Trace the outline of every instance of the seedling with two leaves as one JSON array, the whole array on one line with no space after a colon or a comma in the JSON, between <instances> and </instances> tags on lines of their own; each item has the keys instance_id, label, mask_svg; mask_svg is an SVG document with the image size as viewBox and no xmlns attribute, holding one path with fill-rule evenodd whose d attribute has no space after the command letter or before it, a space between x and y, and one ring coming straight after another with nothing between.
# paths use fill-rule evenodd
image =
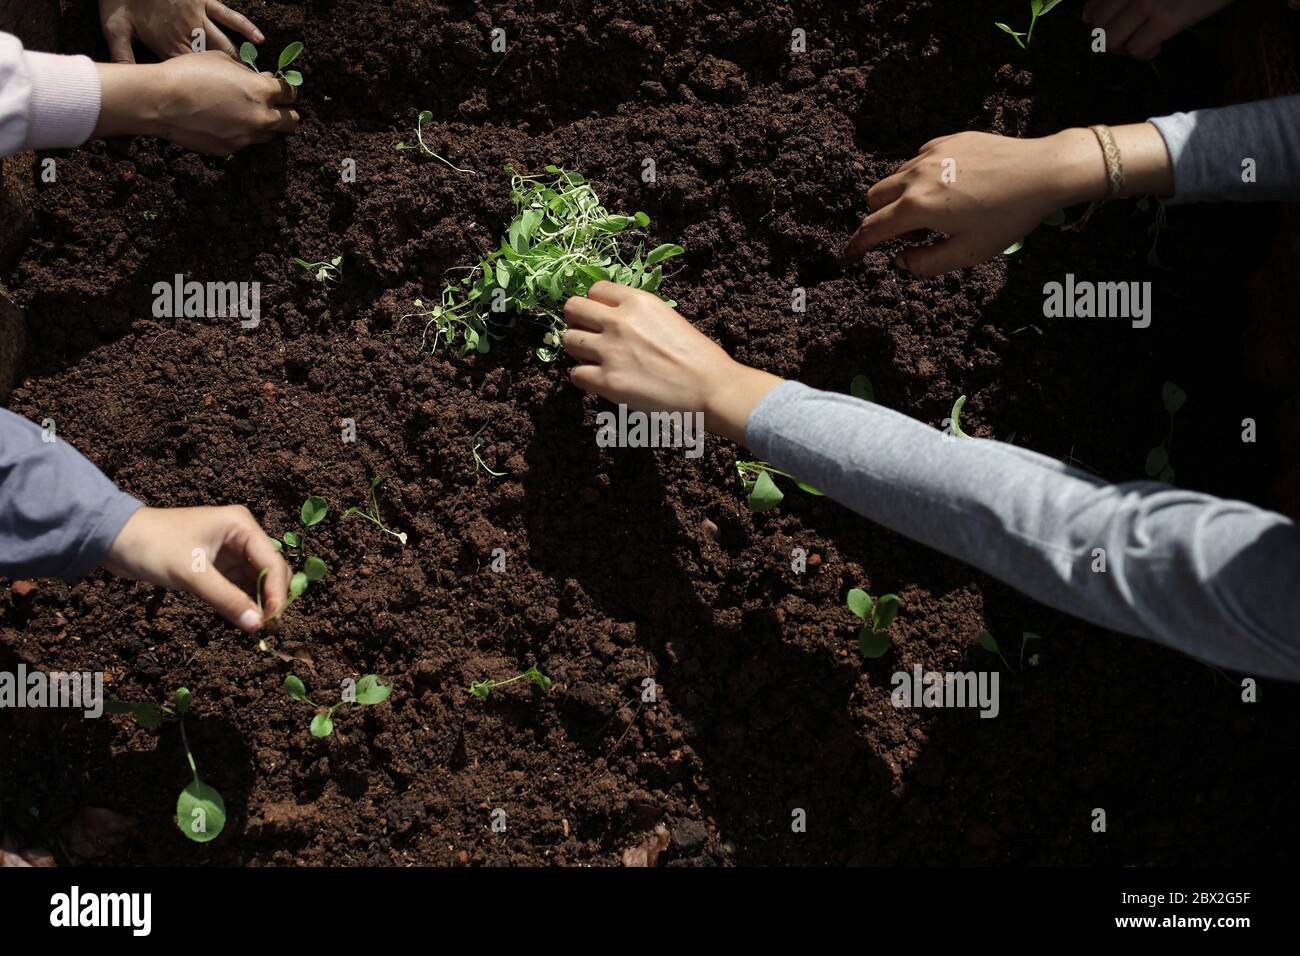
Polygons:
<instances>
[{"instance_id":1,"label":"seedling with two leaves","mask_svg":"<svg viewBox=\"0 0 1300 956\"><path fill-rule=\"evenodd\" d=\"M284 533L282 540L270 538L276 549L301 556L306 554L306 530L320 523L328 512L327 502L319 496L311 496L305 501L300 510L301 531L289 531ZM324 579L328 570L324 560L315 556L306 556L301 570L291 576L289 584L289 597L263 623L268 623L278 617L299 597L305 592L310 584ZM270 569L264 567L257 577L257 594L259 610L263 610L263 581Z\"/></svg>"},{"instance_id":2,"label":"seedling with two leaves","mask_svg":"<svg viewBox=\"0 0 1300 956\"><path fill-rule=\"evenodd\" d=\"M423 126L433 119L433 113L429 111L422 111L418 116L416 129L418 148L426 154L436 159L453 170L461 173L474 174L473 170L459 167L454 164L428 147L423 139ZM417 148L400 141L395 146L396 151L402 151Z\"/></svg>"},{"instance_id":3,"label":"seedling with two leaves","mask_svg":"<svg viewBox=\"0 0 1300 956\"><path fill-rule=\"evenodd\" d=\"M481 698L487 698L493 689L506 686L524 679L530 680L544 692L549 691L553 684L552 679L541 673L534 665L524 672L508 679L500 681L488 680L478 681L471 684L469 691L472 695Z\"/></svg>"},{"instance_id":4,"label":"seedling with two leaves","mask_svg":"<svg viewBox=\"0 0 1300 956\"><path fill-rule=\"evenodd\" d=\"M1145 472L1147 476L1172 485L1176 474L1170 463L1174 426L1174 417L1187 401L1187 393L1176 384L1166 381L1162 387L1162 402L1169 416L1169 430L1163 442L1149 451L1145 463Z\"/></svg>"},{"instance_id":5,"label":"seedling with two leaves","mask_svg":"<svg viewBox=\"0 0 1300 956\"><path fill-rule=\"evenodd\" d=\"M277 67L274 76L291 86L298 87L303 84L303 76L299 71L286 69L303 53L304 46L301 42L295 41L287 46L280 54ZM257 67L258 49L250 42L244 42L240 48L240 59L255 72L260 72Z\"/></svg>"},{"instance_id":6,"label":"seedling with two leaves","mask_svg":"<svg viewBox=\"0 0 1300 956\"><path fill-rule=\"evenodd\" d=\"M310 733L317 738L329 737L334 731L333 716L338 709L346 705L355 704L368 706L380 704L389 697L392 691L392 683L375 674L366 675L355 682L346 681L339 701L331 706L318 705L308 697L304 682L291 673L285 680L283 686L290 698L310 705L317 711L310 724Z\"/></svg>"},{"instance_id":7,"label":"seedling with two leaves","mask_svg":"<svg viewBox=\"0 0 1300 956\"><path fill-rule=\"evenodd\" d=\"M1022 50L1026 49L1032 40L1032 36L1037 20L1060 4L1063 0L1031 0L1030 4L1031 12L1031 20L1027 32L1018 32L1005 23L999 22L995 23L996 27L1011 36L1012 38Z\"/></svg>"},{"instance_id":8,"label":"seedling with two leaves","mask_svg":"<svg viewBox=\"0 0 1300 956\"><path fill-rule=\"evenodd\" d=\"M309 261L296 257L291 259L292 263L312 274L317 281L325 285L335 284L341 280L343 256L339 255L325 261Z\"/></svg>"},{"instance_id":9,"label":"seedling with two leaves","mask_svg":"<svg viewBox=\"0 0 1300 956\"><path fill-rule=\"evenodd\" d=\"M370 521L386 534L396 538L404 547L407 542L407 533L394 531L386 526L383 522L378 505L376 490L383 478L377 475L373 478L369 488L369 493L371 504L369 511L355 506L344 512L340 520L344 520L350 516L355 515Z\"/></svg>"},{"instance_id":10,"label":"seedling with two leaves","mask_svg":"<svg viewBox=\"0 0 1300 956\"><path fill-rule=\"evenodd\" d=\"M984 631L979 634L977 638L978 642L983 649L997 655L1009 670L1014 670L1001 651L998 642L990 632ZM1024 670L1026 647L1032 641L1041 640L1041 635L1028 631L1022 632L1019 658L1020 670ZM1036 652L1029 657L1029 666L1036 667L1039 661L1039 656Z\"/></svg>"},{"instance_id":11,"label":"seedling with two leaves","mask_svg":"<svg viewBox=\"0 0 1300 956\"><path fill-rule=\"evenodd\" d=\"M897 613L900 599L894 594L885 594L874 600L866 591L855 588L849 591L847 598L847 607L864 623L859 635L859 650L865 658L875 659L883 656L890 649L890 641L887 632Z\"/></svg>"},{"instance_id":12,"label":"seedling with two leaves","mask_svg":"<svg viewBox=\"0 0 1300 956\"><path fill-rule=\"evenodd\" d=\"M684 252L683 247L664 243L645 253L640 242L630 251L622 233L649 225L649 217L641 211L632 216L609 214L590 184L580 175L548 164L545 176L525 176L510 171L515 215L499 248L470 268L459 284L447 284L437 305L415 300L416 311L403 318L417 317L425 320L425 339L433 331L433 350L443 343L458 349L459 356L490 351L491 343L522 317L546 329L536 354L544 362L554 361L561 351L564 332L563 307L568 298L585 295L596 282L609 281L659 294L665 261Z\"/></svg>"},{"instance_id":13,"label":"seedling with two leaves","mask_svg":"<svg viewBox=\"0 0 1300 956\"><path fill-rule=\"evenodd\" d=\"M747 495L747 504L752 512L761 513L769 511L783 500L784 494L777 485L772 476L778 476L794 481L801 490L815 496L823 496L822 492L785 472L774 468L764 461L736 461L735 466Z\"/></svg>"},{"instance_id":14,"label":"seedling with two leaves","mask_svg":"<svg viewBox=\"0 0 1300 956\"><path fill-rule=\"evenodd\" d=\"M179 793L176 806L176 824L187 838L195 842L204 843L215 839L223 829L226 821L226 810L223 797L217 790L200 779L193 754L188 741L184 720L192 705L192 693L182 686L174 692L171 702L163 704L110 701L105 703L105 712L132 716L141 727L154 728L166 723L177 723L193 780Z\"/></svg>"}]
</instances>

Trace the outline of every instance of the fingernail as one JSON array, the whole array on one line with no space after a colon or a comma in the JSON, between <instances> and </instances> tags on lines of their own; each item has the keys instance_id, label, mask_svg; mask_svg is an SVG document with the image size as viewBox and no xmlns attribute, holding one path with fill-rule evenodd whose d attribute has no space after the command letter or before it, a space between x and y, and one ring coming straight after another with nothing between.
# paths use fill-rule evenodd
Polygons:
<instances>
[{"instance_id":1,"label":"fingernail","mask_svg":"<svg viewBox=\"0 0 1300 956\"><path fill-rule=\"evenodd\" d=\"M248 608L243 612L238 621L238 626L241 630L251 633L256 631L263 623L262 616L255 608Z\"/></svg>"}]
</instances>

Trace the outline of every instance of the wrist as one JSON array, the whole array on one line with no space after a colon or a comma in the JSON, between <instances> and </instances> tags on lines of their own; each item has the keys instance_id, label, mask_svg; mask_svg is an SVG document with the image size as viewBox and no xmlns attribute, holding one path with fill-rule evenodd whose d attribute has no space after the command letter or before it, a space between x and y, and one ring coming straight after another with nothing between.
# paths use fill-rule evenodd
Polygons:
<instances>
[{"instance_id":1,"label":"wrist","mask_svg":"<svg viewBox=\"0 0 1300 956\"><path fill-rule=\"evenodd\" d=\"M96 64L102 91L101 111L94 135L98 138L128 135L162 135L165 130L164 117L164 105L168 91L168 74L162 64L101 64Z\"/></svg>"},{"instance_id":2,"label":"wrist","mask_svg":"<svg viewBox=\"0 0 1300 956\"><path fill-rule=\"evenodd\" d=\"M1056 174L1053 179L1053 202L1059 209L1090 202L1100 202L1108 198L1110 193L1105 156L1096 134L1088 128L1069 128L1046 138L1053 153L1051 157Z\"/></svg>"},{"instance_id":3,"label":"wrist","mask_svg":"<svg viewBox=\"0 0 1300 956\"><path fill-rule=\"evenodd\" d=\"M754 410L766 395L784 380L774 375L732 361L731 365L715 375L712 389L705 403L705 421L707 430L740 445L745 443L747 425Z\"/></svg>"}]
</instances>

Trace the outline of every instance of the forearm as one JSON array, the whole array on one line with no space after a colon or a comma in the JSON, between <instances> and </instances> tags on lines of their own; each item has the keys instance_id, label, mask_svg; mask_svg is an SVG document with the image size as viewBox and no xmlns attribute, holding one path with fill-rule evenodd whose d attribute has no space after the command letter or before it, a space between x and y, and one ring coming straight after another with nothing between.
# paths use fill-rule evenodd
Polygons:
<instances>
[{"instance_id":1,"label":"forearm","mask_svg":"<svg viewBox=\"0 0 1300 956\"><path fill-rule=\"evenodd\" d=\"M97 468L64 441L46 433L32 423L4 410L0 410L0 575L15 576L80 578L102 564L119 531L141 503L116 488Z\"/></svg>"},{"instance_id":2,"label":"forearm","mask_svg":"<svg viewBox=\"0 0 1300 956\"><path fill-rule=\"evenodd\" d=\"M974 566L1049 605L1114 630L1151 639L1226 667L1300 681L1300 529L1281 517L1238 502L1225 501L1151 482L1110 485L1046 457L995 442L951 437L877 405L787 382L765 395L748 422L747 445L759 455L876 522Z\"/></svg>"},{"instance_id":3,"label":"forearm","mask_svg":"<svg viewBox=\"0 0 1300 956\"><path fill-rule=\"evenodd\" d=\"M0 156L31 149L64 148L79 145L91 136L99 117L101 95L99 74L91 60L83 56L64 56L26 51L15 37L0 32Z\"/></svg>"}]
</instances>

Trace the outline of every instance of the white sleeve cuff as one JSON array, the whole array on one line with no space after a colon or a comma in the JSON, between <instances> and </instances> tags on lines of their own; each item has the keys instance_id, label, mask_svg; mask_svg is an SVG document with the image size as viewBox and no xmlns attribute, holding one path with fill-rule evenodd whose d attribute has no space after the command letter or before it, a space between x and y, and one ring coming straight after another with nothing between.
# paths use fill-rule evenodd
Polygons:
<instances>
[{"instance_id":1,"label":"white sleeve cuff","mask_svg":"<svg viewBox=\"0 0 1300 956\"><path fill-rule=\"evenodd\" d=\"M29 123L24 150L77 147L90 138L99 120L102 93L99 75L94 63L86 56L67 56L36 52L25 52L32 89Z\"/></svg>"}]
</instances>

